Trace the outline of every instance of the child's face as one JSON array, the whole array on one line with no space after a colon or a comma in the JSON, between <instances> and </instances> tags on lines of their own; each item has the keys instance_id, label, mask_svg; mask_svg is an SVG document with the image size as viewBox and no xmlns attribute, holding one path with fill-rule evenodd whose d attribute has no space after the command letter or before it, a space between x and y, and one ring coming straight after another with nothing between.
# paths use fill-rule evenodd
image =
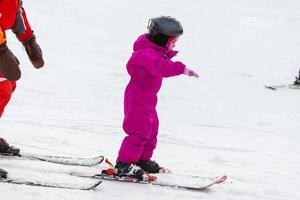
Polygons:
<instances>
[{"instance_id":1,"label":"child's face","mask_svg":"<svg viewBox=\"0 0 300 200\"><path fill-rule=\"evenodd\" d=\"M178 41L179 37L180 36L172 36L169 40L167 44L167 48L171 50L172 49L176 46L176 42Z\"/></svg>"}]
</instances>

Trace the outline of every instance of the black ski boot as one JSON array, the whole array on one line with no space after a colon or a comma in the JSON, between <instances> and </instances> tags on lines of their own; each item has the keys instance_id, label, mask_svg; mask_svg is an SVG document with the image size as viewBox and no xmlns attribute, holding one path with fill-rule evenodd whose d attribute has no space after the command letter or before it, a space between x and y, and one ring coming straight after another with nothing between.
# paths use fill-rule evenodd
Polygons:
<instances>
[{"instance_id":1,"label":"black ski boot","mask_svg":"<svg viewBox=\"0 0 300 200\"><path fill-rule=\"evenodd\" d=\"M294 85L300 85L300 71L299 69L299 73L298 77L295 77L296 79L294 83Z\"/></svg>"},{"instance_id":2,"label":"black ski boot","mask_svg":"<svg viewBox=\"0 0 300 200\"><path fill-rule=\"evenodd\" d=\"M7 172L4 170L0 168L0 179L6 179L7 177Z\"/></svg>"},{"instance_id":3,"label":"black ski boot","mask_svg":"<svg viewBox=\"0 0 300 200\"><path fill-rule=\"evenodd\" d=\"M2 138L0 138L0 155L18 155L20 153L20 149L17 148L13 146L11 146Z\"/></svg>"},{"instance_id":4,"label":"black ski boot","mask_svg":"<svg viewBox=\"0 0 300 200\"><path fill-rule=\"evenodd\" d=\"M135 164L140 167L147 173L159 173L161 169L161 168L158 163L154 162L156 161L149 160L145 161L147 160L140 160Z\"/></svg>"},{"instance_id":5,"label":"black ski boot","mask_svg":"<svg viewBox=\"0 0 300 200\"><path fill-rule=\"evenodd\" d=\"M118 161L117 162L115 166L116 171L117 170L116 174L119 176L127 176L135 178L139 180L143 180L144 178L145 173L143 169L142 169L136 165L132 164L128 164Z\"/></svg>"},{"instance_id":6,"label":"black ski boot","mask_svg":"<svg viewBox=\"0 0 300 200\"><path fill-rule=\"evenodd\" d=\"M300 85L300 76L295 78L297 79L295 80L294 85Z\"/></svg>"}]
</instances>

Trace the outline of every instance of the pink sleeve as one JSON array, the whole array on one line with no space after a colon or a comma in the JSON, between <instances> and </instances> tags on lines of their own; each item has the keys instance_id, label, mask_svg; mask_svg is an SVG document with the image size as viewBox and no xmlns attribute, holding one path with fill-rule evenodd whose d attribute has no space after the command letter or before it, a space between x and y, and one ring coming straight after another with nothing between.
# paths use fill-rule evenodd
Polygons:
<instances>
[{"instance_id":1,"label":"pink sleeve","mask_svg":"<svg viewBox=\"0 0 300 200\"><path fill-rule=\"evenodd\" d=\"M145 66L146 70L150 72L153 76L162 77L160 78L167 77L176 76L184 73L185 65L182 63L178 61L174 62L167 58L165 58L158 54L153 52L149 53L148 51L147 56L148 57L144 59L143 64Z\"/></svg>"}]
</instances>

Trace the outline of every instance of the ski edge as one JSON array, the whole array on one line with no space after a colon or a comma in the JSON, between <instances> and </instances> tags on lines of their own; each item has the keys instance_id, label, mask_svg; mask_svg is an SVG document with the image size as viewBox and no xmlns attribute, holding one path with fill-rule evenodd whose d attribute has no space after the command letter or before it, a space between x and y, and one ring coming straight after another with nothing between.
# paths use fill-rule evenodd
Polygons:
<instances>
[{"instance_id":1,"label":"ski edge","mask_svg":"<svg viewBox=\"0 0 300 200\"><path fill-rule=\"evenodd\" d=\"M31 159L33 159L41 161L54 163L59 164L69 165L78 166L86 166L88 167L97 165L102 163L104 159L104 156L98 156L90 158L79 158L75 157L53 156L47 156L49 155L42 157L44 156L39 157L38 155L21 155L20 157ZM78 160L76 161L67 161L67 159L71 159ZM88 162L85 163L84 160L88 160L92 161L90 163ZM95 160L93 163L92 160ZM76 162L78 161L79 159L79 162ZM82 162L80 162L81 159ZM55 160L56 159L58 160ZM62 160L59 160L60 159Z\"/></svg>"},{"instance_id":2,"label":"ski edge","mask_svg":"<svg viewBox=\"0 0 300 200\"><path fill-rule=\"evenodd\" d=\"M94 166L100 164L104 161L105 157L101 155L99 156L88 158L74 157L60 156L44 155L24 154L19 154L17 155L0 155L2 158L2 156L5 157L14 158L14 157L23 159L36 160L53 163L66 165L81 166L85 166L89 167ZM72 160L73 158L73 162ZM88 159L88 163L87 161Z\"/></svg>"},{"instance_id":3,"label":"ski edge","mask_svg":"<svg viewBox=\"0 0 300 200\"><path fill-rule=\"evenodd\" d=\"M98 186L102 183L102 180L99 180L89 185L83 186L78 186L78 187L65 184L53 183L45 183L30 181L13 179L11 178L7 178L5 179L0 179L0 183L14 184L19 185L36 186L40 187L51 188L68 189L73 190L81 190L86 191L95 189Z\"/></svg>"}]
</instances>

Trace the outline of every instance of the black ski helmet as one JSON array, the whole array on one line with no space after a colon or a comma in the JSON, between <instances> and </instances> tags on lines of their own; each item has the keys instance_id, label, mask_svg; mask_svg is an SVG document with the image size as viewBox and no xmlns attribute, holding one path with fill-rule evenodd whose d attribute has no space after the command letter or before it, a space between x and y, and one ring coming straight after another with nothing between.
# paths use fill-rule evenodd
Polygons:
<instances>
[{"instance_id":1,"label":"black ski helmet","mask_svg":"<svg viewBox=\"0 0 300 200\"><path fill-rule=\"evenodd\" d=\"M180 22L174 18L173 18L169 16L160 16L162 17L158 17L149 19L148 24L148 26L149 34L154 35L158 33L160 33L169 36L175 36L182 35L183 33L183 28Z\"/></svg>"},{"instance_id":2,"label":"black ski helmet","mask_svg":"<svg viewBox=\"0 0 300 200\"><path fill-rule=\"evenodd\" d=\"M149 40L158 45L162 46L166 46L168 39L172 36L178 36L183 34L183 28L180 22L174 18L169 16L160 16L162 17L158 17L149 19L147 29L148 27L148 32L147 36Z\"/></svg>"}]
</instances>

